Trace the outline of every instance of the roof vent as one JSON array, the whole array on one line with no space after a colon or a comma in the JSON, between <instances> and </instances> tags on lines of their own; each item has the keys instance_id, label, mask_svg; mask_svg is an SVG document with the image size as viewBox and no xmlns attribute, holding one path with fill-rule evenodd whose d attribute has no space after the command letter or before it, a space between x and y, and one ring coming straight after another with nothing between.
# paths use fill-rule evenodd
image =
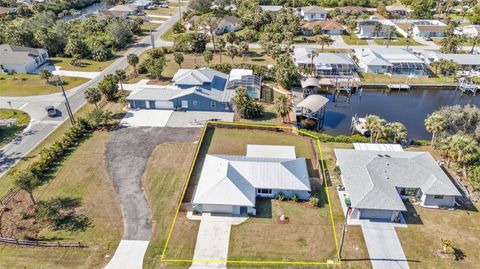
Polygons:
<instances>
[{"instance_id":1,"label":"roof vent","mask_svg":"<svg viewBox=\"0 0 480 269\"><path fill-rule=\"evenodd\" d=\"M390 158L392 156L385 154L384 157Z\"/></svg>"},{"instance_id":2,"label":"roof vent","mask_svg":"<svg viewBox=\"0 0 480 269\"><path fill-rule=\"evenodd\" d=\"M379 154L376 155L379 157L385 157L383 155Z\"/></svg>"}]
</instances>

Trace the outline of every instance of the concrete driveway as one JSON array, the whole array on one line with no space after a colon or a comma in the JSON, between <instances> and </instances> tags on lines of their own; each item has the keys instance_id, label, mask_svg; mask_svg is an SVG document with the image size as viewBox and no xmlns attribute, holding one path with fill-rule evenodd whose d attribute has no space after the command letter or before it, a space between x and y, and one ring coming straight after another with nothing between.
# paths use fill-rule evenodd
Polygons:
<instances>
[{"instance_id":1,"label":"concrete driveway","mask_svg":"<svg viewBox=\"0 0 480 269\"><path fill-rule=\"evenodd\" d=\"M373 269L409 269L408 262L402 248L401 244L395 231L394 225L390 223L378 222L363 222L361 226L368 251L371 261Z\"/></svg>"},{"instance_id":2,"label":"concrete driveway","mask_svg":"<svg viewBox=\"0 0 480 269\"><path fill-rule=\"evenodd\" d=\"M113 257L104 269L143 269L143 257L146 250L148 246L149 241L129 240L121 240L121 241Z\"/></svg>"},{"instance_id":3,"label":"concrete driveway","mask_svg":"<svg viewBox=\"0 0 480 269\"><path fill-rule=\"evenodd\" d=\"M139 109L135 110L131 110L125 115L120 124L121 126L128 127L165 127L169 119L173 112L172 110L166 110L144 109Z\"/></svg>"},{"instance_id":4,"label":"concrete driveway","mask_svg":"<svg viewBox=\"0 0 480 269\"><path fill-rule=\"evenodd\" d=\"M188 111L184 112L176 111L171 114L170 118L165 126L172 127L203 127L207 121L214 119L225 122L233 122L234 118L234 113L230 112L223 112L201 111Z\"/></svg>"}]
</instances>

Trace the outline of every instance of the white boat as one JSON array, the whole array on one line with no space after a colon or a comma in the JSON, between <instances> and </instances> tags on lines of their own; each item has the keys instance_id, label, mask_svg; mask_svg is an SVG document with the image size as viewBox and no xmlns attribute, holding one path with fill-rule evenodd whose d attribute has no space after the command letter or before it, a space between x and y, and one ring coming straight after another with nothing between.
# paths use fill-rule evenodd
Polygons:
<instances>
[{"instance_id":1,"label":"white boat","mask_svg":"<svg viewBox=\"0 0 480 269\"><path fill-rule=\"evenodd\" d=\"M352 122L351 127L353 132L357 132L361 134L361 135L368 136L370 135L370 131L366 128L366 119L364 118L360 118L356 113L352 118Z\"/></svg>"}]
</instances>

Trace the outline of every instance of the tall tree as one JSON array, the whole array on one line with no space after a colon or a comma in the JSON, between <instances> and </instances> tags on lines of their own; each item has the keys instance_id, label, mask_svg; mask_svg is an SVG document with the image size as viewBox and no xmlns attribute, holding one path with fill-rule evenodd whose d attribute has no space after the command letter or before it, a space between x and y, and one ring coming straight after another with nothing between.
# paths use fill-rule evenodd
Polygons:
<instances>
[{"instance_id":1,"label":"tall tree","mask_svg":"<svg viewBox=\"0 0 480 269\"><path fill-rule=\"evenodd\" d=\"M125 71L122 69L118 69L116 70L115 71L115 78L119 83L122 91L124 90L123 88L123 84L127 78Z\"/></svg>"},{"instance_id":2,"label":"tall tree","mask_svg":"<svg viewBox=\"0 0 480 269\"><path fill-rule=\"evenodd\" d=\"M118 87L117 82L113 74L109 74L104 76L103 80L98 84L98 88L104 95L108 101L113 101L118 91Z\"/></svg>"},{"instance_id":3,"label":"tall tree","mask_svg":"<svg viewBox=\"0 0 480 269\"><path fill-rule=\"evenodd\" d=\"M330 37L329 35L322 35L320 38L320 43L322 47L321 48L322 52L324 51L324 47L325 45L330 46L333 42L333 41Z\"/></svg>"},{"instance_id":4,"label":"tall tree","mask_svg":"<svg viewBox=\"0 0 480 269\"><path fill-rule=\"evenodd\" d=\"M320 25L315 25L312 30L312 32L315 36L315 42L318 43L318 35L322 33L322 29Z\"/></svg>"},{"instance_id":5,"label":"tall tree","mask_svg":"<svg viewBox=\"0 0 480 269\"><path fill-rule=\"evenodd\" d=\"M478 143L472 136L466 135L457 134L445 140L442 148L446 154L449 160L448 165L451 159L457 163L462 166L463 175L466 181L468 179L466 165L477 158L479 151Z\"/></svg>"},{"instance_id":6,"label":"tall tree","mask_svg":"<svg viewBox=\"0 0 480 269\"><path fill-rule=\"evenodd\" d=\"M238 50L237 46L232 44L227 47L227 55L232 59L232 63L235 64L235 57L238 56Z\"/></svg>"},{"instance_id":7,"label":"tall tree","mask_svg":"<svg viewBox=\"0 0 480 269\"><path fill-rule=\"evenodd\" d=\"M136 67L139 62L139 57L135 54L131 54L127 55L127 61L129 65L133 67L135 76L139 75L138 74Z\"/></svg>"},{"instance_id":8,"label":"tall tree","mask_svg":"<svg viewBox=\"0 0 480 269\"><path fill-rule=\"evenodd\" d=\"M288 116L291 111L292 111L292 107L293 107L289 99L286 95L280 94L282 95L278 95L275 101L275 104L274 104L276 112L282 117L282 121L285 122L285 120Z\"/></svg>"},{"instance_id":9,"label":"tall tree","mask_svg":"<svg viewBox=\"0 0 480 269\"><path fill-rule=\"evenodd\" d=\"M178 65L180 69L182 66L183 61L184 63L184 55L182 53L178 52L174 53L174 60Z\"/></svg>"},{"instance_id":10,"label":"tall tree","mask_svg":"<svg viewBox=\"0 0 480 269\"><path fill-rule=\"evenodd\" d=\"M94 104L97 110L98 110L98 102L101 100L102 96L102 92L97 88L88 88L85 92L84 94L86 99L88 103L93 104Z\"/></svg>"},{"instance_id":11,"label":"tall tree","mask_svg":"<svg viewBox=\"0 0 480 269\"><path fill-rule=\"evenodd\" d=\"M47 84L48 83L49 83L50 78L53 76L52 72L45 68L43 68L40 72L39 74L40 78L45 80Z\"/></svg>"},{"instance_id":12,"label":"tall tree","mask_svg":"<svg viewBox=\"0 0 480 269\"><path fill-rule=\"evenodd\" d=\"M213 59L213 53L211 51L207 50L203 53L203 57L208 66L210 66L210 64Z\"/></svg>"},{"instance_id":13,"label":"tall tree","mask_svg":"<svg viewBox=\"0 0 480 269\"><path fill-rule=\"evenodd\" d=\"M25 170L19 172L15 174L14 179L14 186L25 191L29 194L30 197L33 204L37 204L33 195L33 191L39 186L40 186L40 182L37 176L30 171L29 170Z\"/></svg>"},{"instance_id":14,"label":"tall tree","mask_svg":"<svg viewBox=\"0 0 480 269\"><path fill-rule=\"evenodd\" d=\"M389 126L389 128L393 136L393 143L396 143L401 140L406 139L407 135L407 131L406 126L399 122L395 122L388 124Z\"/></svg>"},{"instance_id":15,"label":"tall tree","mask_svg":"<svg viewBox=\"0 0 480 269\"><path fill-rule=\"evenodd\" d=\"M366 118L366 123L365 121L366 128L370 131L371 135L371 143L375 142L376 143L377 143L379 138L381 137L384 132L384 129L386 125L386 121L378 116L374 115L368 115Z\"/></svg>"},{"instance_id":16,"label":"tall tree","mask_svg":"<svg viewBox=\"0 0 480 269\"><path fill-rule=\"evenodd\" d=\"M430 115L426 118L424 123L427 131L431 133L432 133L431 146L435 148L436 141L437 137L438 134L442 132L447 128L447 124L446 120L443 116L443 115L437 112L434 112L434 113Z\"/></svg>"}]
</instances>

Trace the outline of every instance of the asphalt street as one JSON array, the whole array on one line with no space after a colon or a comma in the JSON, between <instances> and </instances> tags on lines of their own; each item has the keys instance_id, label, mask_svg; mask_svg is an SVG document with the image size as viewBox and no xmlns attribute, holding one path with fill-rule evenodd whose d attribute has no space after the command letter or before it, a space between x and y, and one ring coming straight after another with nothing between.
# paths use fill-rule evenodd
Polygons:
<instances>
[{"instance_id":1,"label":"asphalt street","mask_svg":"<svg viewBox=\"0 0 480 269\"><path fill-rule=\"evenodd\" d=\"M13 107L24 111L30 114L32 120L30 124L24 132L12 142L4 146L0 151L0 176L6 173L18 161L24 157L39 144L63 122L68 119L68 115L66 111L64 97L61 93L40 96L22 97L0 97L0 107L5 108ZM88 82L67 92L67 94L71 107L74 112L81 108L86 102L84 96L84 92L87 88L96 86L106 74L114 73L115 70L125 68L128 64L125 56L132 53L139 55L151 47L150 36L146 36L137 43L122 56ZM160 38L174 23L178 21L180 16L178 12L153 31L154 39L159 43ZM48 105L52 105L60 112L60 116L55 118L49 118L44 109Z\"/></svg>"}]
</instances>

